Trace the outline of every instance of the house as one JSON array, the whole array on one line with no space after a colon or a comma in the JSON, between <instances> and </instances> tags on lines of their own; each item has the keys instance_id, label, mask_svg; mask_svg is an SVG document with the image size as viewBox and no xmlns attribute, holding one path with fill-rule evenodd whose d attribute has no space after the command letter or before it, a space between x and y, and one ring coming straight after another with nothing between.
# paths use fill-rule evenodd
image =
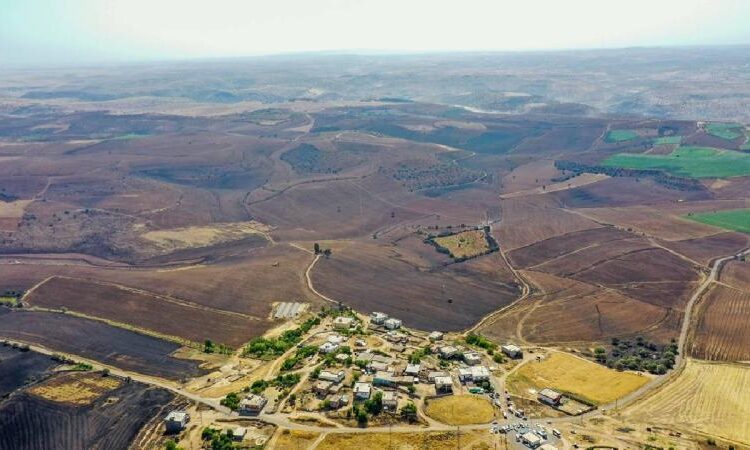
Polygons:
<instances>
[{"instance_id":1,"label":"house","mask_svg":"<svg viewBox=\"0 0 750 450\"><path fill-rule=\"evenodd\" d=\"M332 334L327 337L327 342L337 345L337 346L342 344L347 338L337 334Z\"/></svg>"},{"instance_id":2,"label":"house","mask_svg":"<svg viewBox=\"0 0 750 450\"><path fill-rule=\"evenodd\" d=\"M337 350L339 347L339 345L331 343L332 342L326 342L319 347L319 351L324 354L328 354L333 352Z\"/></svg>"},{"instance_id":3,"label":"house","mask_svg":"<svg viewBox=\"0 0 750 450\"><path fill-rule=\"evenodd\" d=\"M367 346L367 342L361 339L357 339L355 342L355 346L358 347L363 348Z\"/></svg>"},{"instance_id":4,"label":"house","mask_svg":"<svg viewBox=\"0 0 750 450\"><path fill-rule=\"evenodd\" d=\"M238 411L240 415L252 415L260 413L265 406L267 402L266 398L260 395L251 394L246 397L242 400L240 402Z\"/></svg>"},{"instance_id":5,"label":"house","mask_svg":"<svg viewBox=\"0 0 750 450\"><path fill-rule=\"evenodd\" d=\"M338 409L347 405L349 400L347 395L334 395L330 400L330 404L331 408Z\"/></svg>"},{"instance_id":6,"label":"house","mask_svg":"<svg viewBox=\"0 0 750 450\"><path fill-rule=\"evenodd\" d=\"M354 392L354 396L355 400L366 400L370 398L371 390L371 386L369 383L361 382L356 382L353 390Z\"/></svg>"},{"instance_id":7,"label":"house","mask_svg":"<svg viewBox=\"0 0 750 450\"><path fill-rule=\"evenodd\" d=\"M178 433L183 430L184 430L186 426L190 419L190 417L188 413L184 411L172 411L165 417L165 425L167 433Z\"/></svg>"},{"instance_id":8,"label":"house","mask_svg":"<svg viewBox=\"0 0 750 450\"><path fill-rule=\"evenodd\" d=\"M246 436L248 431L247 428L243 427L237 427L232 430L232 437L234 441L240 442L244 440Z\"/></svg>"},{"instance_id":9,"label":"house","mask_svg":"<svg viewBox=\"0 0 750 450\"><path fill-rule=\"evenodd\" d=\"M398 398L396 392L390 391L385 391L382 395L382 404L384 409L390 411L396 411L398 404Z\"/></svg>"},{"instance_id":10,"label":"house","mask_svg":"<svg viewBox=\"0 0 750 450\"><path fill-rule=\"evenodd\" d=\"M523 353L521 348L512 344L502 345L501 350L504 354L513 359L518 359L523 357Z\"/></svg>"},{"instance_id":11,"label":"house","mask_svg":"<svg viewBox=\"0 0 750 450\"><path fill-rule=\"evenodd\" d=\"M529 431L524 434L521 437L522 442L526 445L531 448L535 448L539 447L542 443L543 439L535 433L531 431Z\"/></svg>"},{"instance_id":12,"label":"house","mask_svg":"<svg viewBox=\"0 0 750 450\"><path fill-rule=\"evenodd\" d=\"M378 325L383 325L386 320L388 319L388 315L385 314L380 312L374 312L370 314L370 320L371 324Z\"/></svg>"},{"instance_id":13,"label":"house","mask_svg":"<svg viewBox=\"0 0 750 450\"><path fill-rule=\"evenodd\" d=\"M453 392L453 385L452 380L450 376L438 376L434 378L434 382L436 393L440 394L451 393Z\"/></svg>"},{"instance_id":14,"label":"house","mask_svg":"<svg viewBox=\"0 0 750 450\"><path fill-rule=\"evenodd\" d=\"M414 377L418 376L421 368L420 364L407 364L407 365L403 373L406 375Z\"/></svg>"},{"instance_id":15,"label":"house","mask_svg":"<svg viewBox=\"0 0 750 450\"><path fill-rule=\"evenodd\" d=\"M386 328L390 330L395 330L401 327L402 323L402 321L398 319L392 318L388 318L383 323L385 327Z\"/></svg>"},{"instance_id":16,"label":"house","mask_svg":"<svg viewBox=\"0 0 750 450\"><path fill-rule=\"evenodd\" d=\"M562 394L549 388L546 388L541 390L538 394L538 400L543 403L552 406L558 406L561 402L562 398Z\"/></svg>"},{"instance_id":17,"label":"house","mask_svg":"<svg viewBox=\"0 0 750 450\"><path fill-rule=\"evenodd\" d=\"M321 397L328 395L330 389L334 384L330 381L324 381L320 380L314 384L313 388L313 392L317 395Z\"/></svg>"},{"instance_id":18,"label":"house","mask_svg":"<svg viewBox=\"0 0 750 450\"><path fill-rule=\"evenodd\" d=\"M353 326L354 322L354 318L345 316L338 316L333 321L333 325L334 329L341 330L348 330Z\"/></svg>"},{"instance_id":19,"label":"house","mask_svg":"<svg viewBox=\"0 0 750 450\"><path fill-rule=\"evenodd\" d=\"M394 379L393 372L387 371L377 371L373 378L373 384L377 386L393 386L396 384Z\"/></svg>"},{"instance_id":20,"label":"house","mask_svg":"<svg viewBox=\"0 0 750 450\"><path fill-rule=\"evenodd\" d=\"M472 377L472 381L476 382L489 381L490 373L487 367L483 366L474 366L470 368Z\"/></svg>"},{"instance_id":21,"label":"house","mask_svg":"<svg viewBox=\"0 0 750 450\"><path fill-rule=\"evenodd\" d=\"M404 334L395 330L389 330L384 337L386 340L392 343L397 343L406 342L408 341L408 337Z\"/></svg>"},{"instance_id":22,"label":"house","mask_svg":"<svg viewBox=\"0 0 750 450\"><path fill-rule=\"evenodd\" d=\"M400 386L406 385L406 386L414 384L418 379L416 377L408 376L396 376L392 378L392 380L396 385L402 385Z\"/></svg>"},{"instance_id":23,"label":"house","mask_svg":"<svg viewBox=\"0 0 750 450\"><path fill-rule=\"evenodd\" d=\"M481 362L481 358L479 354L476 352L471 351L467 352L463 352L463 359L466 364L471 365L476 365L480 363Z\"/></svg>"},{"instance_id":24,"label":"house","mask_svg":"<svg viewBox=\"0 0 750 450\"><path fill-rule=\"evenodd\" d=\"M339 362L340 363L345 363L350 357L350 355L345 353L340 353L335 356L335 360Z\"/></svg>"},{"instance_id":25,"label":"house","mask_svg":"<svg viewBox=\"0 0 750 450\"><path fill-rule=\"evenodd\" d=\"M472 372L471 372L470 368L459 368L458 371L458 375L459 381L464 383L469 382L473 380Z\"/></svg>"},{"instance_id":26,"label":"house","mask_svg":"<svg viewBox=\"0 0 750 450\"><path fill-rule=\"evenodd\" d=\"M428 335L428 339L433 342L438 341L443 339L443 333L438 331L433 331Z\"/></svg>"},{"instance_id":27,"label":"house","mask_svg":"<svg viewBox=\"0 0 750 450\"><path fill-rule=\"evenodd\" d=\"M342 370L335 372L327 370L324 370L319 373L318 378L320 380L329 381L333 383L340 383L344 380L345 376L345 372Z\"/></svg>"},{"instance_id":28,"label":"house","mask_svg":"<svg viewBox=\"0 0 750 450\"><path fill-rule=\"evenodd\" d=\"M375 361L374 360L369 363L368 363L366 367L369 372L379 372L388 371L391 369L390 368L389 364L383 362Z\"/></svg>"},{"instance_id":29,"label":"house","mask_svg":"<svg viewBox=\"0 0 750 450\"><path fill-rule=\"evenodd\" d=\"M446 359L450 359L454 357L458 352L457 348L453 346L443 346L439 348L439 354L441 358Z\"/></svg>"},{"instance_id":30,"label":"house","mask_svg":"<svg viewBox=\"0 0 750 450\"><path fill-rule=\"evenodd\" d=\"M428 373L428 377L427 378L430 383L433 383L437 377L447 377L450 375L446 372L442 371L432 371Z\"/></svg>"}]
</instances>

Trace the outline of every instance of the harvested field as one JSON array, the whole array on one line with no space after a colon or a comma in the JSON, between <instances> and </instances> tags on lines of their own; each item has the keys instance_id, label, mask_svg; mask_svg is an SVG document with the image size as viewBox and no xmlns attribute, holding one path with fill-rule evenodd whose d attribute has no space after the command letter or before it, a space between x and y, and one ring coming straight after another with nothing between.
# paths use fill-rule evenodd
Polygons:
<instances>
[{"instance_id":1,"label":"harvested field","mask_svg":"<svg viewBox=\"0 0 750 450\"><path fill-rule=\"evenodd\" d=\"M0 404L0 448L18 450L75 449L121 449L128 448L144 426L155 417L165 414L174 398L173 394L163 389L152 388L137 382L124 383L118 388L94 400L91 404L79 405L50 401L28 393L22 393L13 396Z\"/></svg>"},{"instance_id":2,"label":"harvested field","mask_svg":"<svg viewBox=\"0 0 750 450\"><path fill-rule=\"evenodd\" d=\"M484 431L461 431L459 436L456 431L444 432L403 432L389 433L385 432L379 433L329 433L315 449L319 450L347 450L380 449L392 448L400 450L419 450L423 449L442 450L455 450L460 442L461 448L491 448L496 438Z\"/></svg>"},{"instance_id":3,"label":"harvested field","mask_svg":"<svg viewBox=\"0 0 750 450\"><path fill-rule=\"evenodd\" d=\"M486 398L473 395L453 395L429 400L425 413L430 417L440 422L451 425L466 425L473 424L488 423L493 420L495 416L493 406Z\"/></svg>"},{"instance_id":4,"label":"harvested field","mask_svg":"<svg viewBox=\"0 0 750 450\"><path fill-rule=\"evenodd\" d=\"M270 326L270 322L237 313L231 313L193 303L189 303L124 287L79 279L55 277L46 282L33 291L25 300L31 305L52 309L63 308L90 316L149 330L165 335L200 343L207 339L220 343L236 347L256 336L262 335Z\"/></svg>"},{"instance_id":5,"label":"harvested field","mask_svg":"<svg viewBox=\"0 0 750 450\"><path fill-rule=\"evenodd\" d=\"M676 241L669 241L661 242L662 245L687 257L706 266L714 259L735 254L747 247L750 242L750 237L744 234L732 232L720 233L699 238Z\"/></svg>"},{"instance_id":6,"label":"harvested field","mask_svg":"<svg viewBox=\"0 0 750 450\"><path fill-rule=\"evenodd\" d=\"M629 422L663 426L668 429L678 428L690 432L698 432L705 435L718 437L747 445L750 444L750 404L747 400L748 391L747 387L750 383L750 367L723 363L709 363L688 359L685 369L678 377L651 396L629 407L623 412L622 417Z\"/></svg>"},{"instance_id":7,"label":"harvested field","mask_svg":"<svg viewBox=\"0 0 750 450\"><path fill-rule=\"evenodd\" d=\"M269 227L258 222L252 221L248 222L228 223L217 224L209 227L191 227L149 231L140 236L162 250L173 251L184 249L209 246L232 241L240 240L249 236L265 233L270 231Z\"/></svg>"},{"instance_id":8,"label":"harvested field","mask_svg":"<svg viewBox=\"0 0 750 450\"><path fill-rule=\"evenodd\" d=\"M743 261L728 261L724 266L720 275L720 281L744 292L750 292L750 263Z\"/></svg>"},{"instance_id":9,"label":"harvested field","mask_svg":"<svg viewBox=\"0 0 750 450\"><path fill-rule=\"evenodd\" d=\"M116 377L104 376L100 373L94 372L75 373L75 372L56 376L40 384L35 385L28 389L27 392L41 398L54 402L79 406L88 405L100 397L113 390L118 388L122 385L122 381Z\"/></svg>"},{"instance_id":10,"label":"harvested field","mask_svg":"<svg viewBox=\"0 0 750 450\"><path fill-rule=\"evenodd\" d=\"M648 377L625 372L619 372L581 358L563 353L553 352L540 362L532 361L525 364L519 369L509 376L507 381L510 391L522 396L533 396L542 389L549 388L569 393L598 405L608 404L634 391L649 381Z\"/></svg>"},{"instance_id":11,"label":"harvested field","mask_svg":"<svg viewBox=\"0 0 750 450\"><path fill-rule=\"evenodd\" d=\"M434 238L435 244L447 250L453 258L460 259L466 259L478 256L486 253L490 251L490 247L484 230L470 230L457 233L452 235Z\"/></svg>"},{"instance_id":12,"label":"harvested field","mask_svg":"<svg viewBox=\"0 0 750 450\"><path fill-rule=\"evenodd\" d=\"M562 172L554 166L554 160L540 159L522 165L516 168L503 177L502 182L502 195L512 195L517 192L523 192L540 188L541 186L553 183L553 179L562 176Z\"/></svg>"},{"instance_id":13,"label":"harvested field","mask_svg":"<svg viewBox=\"0 0 750 450\"><path fill-rule=\"evenodd\" d=\"M464 263L446 265L436 265L403 247L388 245L365 244L356 242L336 250L330 258L323 258L316 265L311 275L316 289L334 299L363 312L381 311L402 319L407 326L423 329L458 330L469 327L486 314L508 304L516 298L518 291L513 279L508 279L506 269L501 266L489 267L480 261L485 258L492 258L494 254L483 256Z\"/></svg>"},{"instance_id":14,"label":"harvested field","mask_svg":"<svg viewBox=\"0 0 750 450\"><path fill-rule=\"evenodd\" d=\"M522 191L518 191L507 194L502 194L500 197L504 199L546 194L573 189L589 185L608 179L609 175L599 174L584 173L567 180L543 185L540 187Z\"/></svg>"},{"instance_id":15,"label":"harvested field","mask_svg":"<svg viewBox=\"0 0 750 450\"><path fill-rule=\"evenodd\" d=\"M26 383L40 380L48 376L51 370L60 364L52 360L49 356L31 351L22 351L9 347L2 346L0 349L0 398L3 398L18 388L22 387Z\"/></svg>"},{"instance_id":16,"label":"harvested field","mask_svg":"<svg viewBox=\"0 0 750 450\"><path fill-rule=\"evenodd\" d=\"M43 346L52 350L77 355L126 370L130 370L149 375L173 379L195 376L204 373L195 361L180 360L169 355L180 347L173 343L95 321L58 313L0 310L0 337L8 338Z\"/></svg>"},{"instance_id":17,"label":"harvested field","mask_svg":"<svg viewBox=\"0 0 750 450\"><path fill-rule=\"evenodd\" d=\"M295 430L288 430L286 429L277 431L278 435L273 441L274 448L283 449L294 449L305 450L310 448L320 435L320 433L314 432Z\"/></svg>"},{"instance_id":18,"label":"harvested field","mask_svg":"<svg viewBox=\"0 0 750 450\"><path fill-rule=\"evenodd\" d=\"M704 299L702 303L698 321L692 343L691 356L702 359L713 361L735 361L750 362L750 347L747 343L750 339L750 292L721 285L714 285Z\"/></svg>"}]
</instances>

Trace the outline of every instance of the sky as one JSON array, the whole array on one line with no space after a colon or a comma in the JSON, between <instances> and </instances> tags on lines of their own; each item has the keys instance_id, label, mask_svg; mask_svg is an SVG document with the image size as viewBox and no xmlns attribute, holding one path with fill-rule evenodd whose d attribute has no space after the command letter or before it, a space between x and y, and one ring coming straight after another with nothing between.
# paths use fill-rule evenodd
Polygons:
<instances>
[{"instance_id":1,"label":"sky","mask_svg":"<svg viewBox=\"0 0 750 450\"><path fill-rule=\"evenodd\" d=\"M0 65L69 65L109 62L236 57L282 53L333 51L376 52L508 51L651 46L727 45L750 44L750 0L321 0L0 0Z\"/></svg>"}]
</instances>

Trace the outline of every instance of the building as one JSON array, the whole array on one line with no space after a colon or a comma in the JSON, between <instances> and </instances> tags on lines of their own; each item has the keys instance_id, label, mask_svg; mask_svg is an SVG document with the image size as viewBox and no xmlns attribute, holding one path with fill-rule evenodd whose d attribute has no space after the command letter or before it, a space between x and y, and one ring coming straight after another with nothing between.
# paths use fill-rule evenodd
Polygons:
<instances>
[{"instance_id":1,"label":"building","mask_svg":"<svg viewBox=\"0 0 750 450\"><path fill-rule=\"evenodd\" d=\"M433 342L435 342L443 339L443 333L438 331L432 331L428 336L429 340Z\"/></svg>"},{"instance_id":2,"label":"building","mask_svg":"<svg viewBox=\"0 0 750 450\"><path fill-rule=\"evenodd\" d=\"M345 376L345 372L342 370L335 372L327 370L324 370L319 373L318 378L320 380L328 381L334 383L340 383L344 380Z\"/></svg>"},{"instance_id":3,"label":"building","mask_svg":"<svg viewBox=\"0 0 750 450\"><path fill-rule=\"evenodd\" d=\"M366 367L369 372L381 372L388 371L390 370L390 366L386 363L373 360L369 363L368 363Z\"/></svg>"},{"instance_id":4,"label":"building","mask_svg":"<svg viewBox=\"0 0 750 450\"><path fill-rule=\"evenodd\" d=\"M513 359L518 359L523 357L523 353L521 348L513 344L502 345L501 350L504 354Z\"/></svg>"},{"instance_id":5,"label":"building","mask_svg":"<svg viewBox=\"0 0 750 450\"><path fill-rule=\"evenodd\" d=\"M385 391L382 395L382 402L384 410L392 411L396 411L398 404L398 398L395 392L391 391Z\"/></svg>"},{"instance_id":6,"label":"building","mask_svg":"<svg viewBox=\"0 0 750 450\"><path fill-rule=\"evenodd\" d=\"M184 411L172 411L165 417L165 425L167 433L178 433L183 430L184 430L186 426L190 419L190 417L188 413Z\"/></svg>"},{"instance_id":7,"label":"building","mask_svg":"<svg viewBox=\"0 0 750 450\"><path fill-rule=\"evenodd\" d=\"M385 314L380 312L374 312L370 314L370 320L371 324L379 325L383 325L386 320L388 319L388 315Z\"/></svg>"},{"instance_id":8,"label":"building","mask_svg":"<svg viewBox=\"0 0 750 450\"><path fill-rule=\"evenodd\" d=\"M392 318L388 318L383 323L385 327L386 328L390 330L395 330L401 327L402 323L402 321L398 319Z\"/></svg>"},{"instance_id":9,"label":"building","mask_svg":"<svg viewBox=\"0 0 750 450\"><path fill-rule=\"evenodd\" d=\"M443 346L439 348L439 354L441 358L446 359L450 359L454 357L458 352L457 348L453 346Z\"/></svg>"},{"instance_id":10,"label":"building","mask_svg":"<svg viewBox=\"0 0 750 450\"><path fill-rule=\"evenodd\" d=\"M444 394L453 392L453 385L452 380L450 376L436 376L434 380L435 389L437 394Z\"/></svg>"},{"instance_id":11,"label":"building","mask_svg":"<svg viewBox=\"0 0 750 450\"><path fill-rule=\"evenodd\" d=\"M373 380L373 385L380 386L394 386L396 383L394 379L394 375L393 372L387 371L379 371L374 374Z\"/></svg>"},{"instance_id":12,"label":"building","mask_svg":"<svg viewBox=\"0 0 750 450\"><path fill-rule=\"evenodd\" d=\"M260 413L265 406L267 402L266 398L260 395L251 394L246 397L242 400L240 402L238 411L240 415L254 415Z\"/></svg>"},{"instance_id":13,"label":"building","mask_svg":"<svg viewBox=\"0 0 750 450\"><path fill-rule=\"evenodd\" d=\"M327 337L327 342L332 343L330 344L340 345L346 341L346 338L340 335L336 334L332 334Z\"/></svg>"},{"instance_id":14,"label":"building","mask_svg":"<svg viewBox=\"0 0 750 450\"><path fill-rule=\"evenodd\" d=\"M330 389L333 385L333 382L320 380L313 385L313 392L317 395L321 397L328 395Z\"/></svg>"},{"instance_id":15,"label":"building","mask_svg":"<svg viewBox=\"0 0 750 450\"><path fill-rule=\"evenodd\" d=\"M489 381L490 375L489 369L484 366L474 366L470 368L472 379L472 381L477 382Z\"/></svg>"},{"instance_id":16,"label":"building","mask_svg":"<svg viewBox=\"0 0 750 450\"><path fill-rule=\"evenodd\" d=\"M467 352L463 352L463 359L466 364L471 365L476 365L480 363L481 362L481 358L479 354L476 352L471 351Z\"/></svg>"},{"instance_id":17,"label":"building","mask_svg":"<svg viewBox=\"0 0 750 450\"><path fill-rule=\"evenodd\" d=\"M327 354L331 353L335 351L339 348L339 345L331 343L332 342L326 342L319 347L319 351L322 353Z\"/></svg>"},{"instance_id":18,"label":"building","mask_svg":"<svg viewBox=\"0 0 750 450\"><path fill-rule=\"evenodd\" d=\"M466 368L460 367L458 370L458 377L460 382L464 383L469 382L473 380L472 373L470 369L471 368Z\"/></svg>"},{"instance_id":19,"label":"building","mask_svg":"<svg viewBox=\"0 0 750 450\"><path fill-rule=\"evenodd\" d=\"M355 400L366 400L370 398L371 390L371 386L369 383L361 382L356 382L353 390L354 392L354 396Z\"/></svg>"},{"instance_id":20,"label":"building","mask_svg":"<svg viewBox=\"0 0 750 450\"><path fill-rule=\"evenodd\" d=\"M335 357L336 361L337 361L340 363L345 363L350 357L350 355L345 353L338 353Z\"/></svg>"},{"instance_id":21,"label":"building","mask_svg":"<svg viewBox=\"0 0 750 450\"><path fill-rule=\"evenodd\" d=\"M232 430L232 437L234 441L240 442L244 440L247 434L247 428L243 427L237 427Z\"/></svg>"},{"instance_id":22,"label":"building","mask_svg":"<svg viewBox=\"0 0 750 450\"><path fill-rule=\"evenodd\" d=\"M552 406L558 406L561 402L562 398L562 394L549 388L545 388L538 393L538 400L543 403Z\"/></svg>"},{"instance_id":23,"label":"building","mask_svg":"<svg viewBox=\"0 0 750 450\"><path fill-rule=\"evenodd\" d=\"M524 434L521 437L522 442L526 445L531 448L535 448L539 447L542 443L543 439L535 433L531 431L529 431Z\"/></svg>"},{"instance_id":24,"label":"building","mask_svg":"<svg viewBox=\"0 0 750 450\"><path fill-rule=\"evenodd\" d=\"M449 377L449 373L442 371L432 371L428 373L428 378L427 376L428 382L429 382L433 383L437 377Z\"/></svg>"},{"instance_id":25,"label":"building","mask_svg":"<svg viewBox=\"0 0 750 450\"><path fill-rule=\"evenodd\" d=\"M347 405L349 401L347 395L334 395L330 400L330 404L331 408L338 409Z\"/></svg>"},{"instance_id":26,"label":"building","mask_svg":"<svg viewBox=\"0 0 750 450\"><path fill-rule=\"evenodd\" d=\"M341 330L348 330L353 326L354 322L354 318L345 316L338 316L333 321L333 325L334 329Z\"/></svg>"},{"instance_id":27,"label":"building","mask_svg":"<svg viewBox=\"0 0 750 450\"><path fill-rule=\"evenodd\" d=\"M406 375L414 377L418 376L421 368L420 364L407 364L407 365L403 373Z\"/></svg>"}]
</instances>

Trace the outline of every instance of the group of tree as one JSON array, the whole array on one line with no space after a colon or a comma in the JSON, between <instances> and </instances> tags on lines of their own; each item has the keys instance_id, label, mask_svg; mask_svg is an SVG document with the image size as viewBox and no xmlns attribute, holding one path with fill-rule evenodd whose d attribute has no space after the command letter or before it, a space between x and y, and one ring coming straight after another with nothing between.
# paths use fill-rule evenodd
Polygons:
<instances>
[{"instance_id":1,"label":"group of tree","mask_svg":"<svg viewBox=\"0 0 750 450\"><path fill-rule=\"evenodd\" d=\"M314 243L314 251L315 255L319 255L321 254L327 257L329 257L332 253L331 249L330 248L322 249L319 243L315 242L317 243Z\"/></svg>"},{"instance_id":2,"label":"group of tree","mask_svg":"<svg viewBox=\"0 0 750 450\"><path fill-rule=\"evenodd\" d=\"M315 326L320 324L320 317L315 317L307 320L298 327L293 329L284 331L279 337L272 338L258 337L251 340L246 346L243 351L243 356L252 356L258 358L278 356L284 353L302 340L302 336Z\"/></svg>"},{"instance_id":3,"label":"group of tree","mask_svg":"<svg viewBox=\"0 0 750 450\"><path fill-rule=\"evenodd\" d=\"M653 374L661 375L673 368L678 352L678 345L674 339L667 345L660 345L649 341L640 335L634 340L615 338L611 339L611 346L609 350L601 346L594 349L594 357L596 361L609 367L618 370L646 371Z\"/></svg>"}]
</instances>

